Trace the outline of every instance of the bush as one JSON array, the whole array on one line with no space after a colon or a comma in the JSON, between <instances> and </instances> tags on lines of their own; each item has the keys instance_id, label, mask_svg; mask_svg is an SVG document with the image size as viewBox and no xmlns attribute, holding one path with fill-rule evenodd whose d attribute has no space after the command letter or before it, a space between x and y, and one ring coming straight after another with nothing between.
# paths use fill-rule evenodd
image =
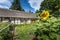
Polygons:
<instances>
[{"instance_id":1,"label":"bush","mask_svg":"<svg viewBox=\"0 0 60 40\"><path fill-rule=\"evenodd\" d=\"M37 29L34 33L37 40L60 40L60 18L50 17L50 18L46 20L41 20L40 18L39 22L36 23L36 25L38 28Z\"/></svg>"},{"instance_id":2,"label":"bush","mask_svg":"<svg viewBox=\"0 0 60 40\"><path fill-rule=\"evenodd\" d=\"M10 29L12 29L7 25L10 25L10 23L7 23L4 22L0 23L0 40L11 40L13 36L13 35ZM12 26L12 25L11 24L11 26ZM14 26L13 25L13 27L14 27Z\"/></svg>"},{"instance_id":3,"label":"bush","mask_svg":"<svg viewBox=\"0 0 60 40\"><path fill-rule=\"evenodd\" d=\"M5 29L1 34L2 40L11 40L11 39L13 36L11 32L7 29Z\"/></svg>"}]
</instances>

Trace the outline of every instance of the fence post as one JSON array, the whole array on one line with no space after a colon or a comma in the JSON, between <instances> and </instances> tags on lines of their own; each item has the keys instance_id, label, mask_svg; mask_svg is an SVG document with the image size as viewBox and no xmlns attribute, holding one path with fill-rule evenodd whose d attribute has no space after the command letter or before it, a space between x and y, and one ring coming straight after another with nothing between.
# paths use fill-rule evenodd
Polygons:
<instances>
[{"instance_id":1,"label":"fence post","mask_svg":"<svg viewBox=\"0 0 60 40\"><path fill-rule=\"evenodd\" d=\"M14 24L11 24L9 27L9 29L12 34L11 40L14 40L14 34L15 28Z\"/></svg>"}]
</instances>

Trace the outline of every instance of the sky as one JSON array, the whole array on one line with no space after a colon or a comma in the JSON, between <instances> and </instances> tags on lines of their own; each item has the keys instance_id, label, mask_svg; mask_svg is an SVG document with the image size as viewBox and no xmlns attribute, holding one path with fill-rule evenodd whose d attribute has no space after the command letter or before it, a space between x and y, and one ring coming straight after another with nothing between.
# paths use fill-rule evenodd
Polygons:
<instances>
[{"instance_id":1,"label":"sky","mask_svg":"<svg viewBox=\"0 0 60 40\"><path fill-rule=\"evenodd\" d=\"M43 0L20 0L21 6L25 11L37 12L35 11L38 10L39 10L40 6L40 5ZM11 7L13 0L0 0L0 8L4 8L9 9Z\"/></svg>"}]
</instances>

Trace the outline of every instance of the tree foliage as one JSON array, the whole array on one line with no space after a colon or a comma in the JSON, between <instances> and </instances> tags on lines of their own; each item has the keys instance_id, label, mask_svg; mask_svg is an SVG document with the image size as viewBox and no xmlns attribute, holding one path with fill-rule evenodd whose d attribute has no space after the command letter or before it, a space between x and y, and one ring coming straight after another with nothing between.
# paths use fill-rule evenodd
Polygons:
<instances>
[{"instance_id":1,"label":"tree foliage","mask_svg":"<svg viewBox=\"0 0 60 40\"><path fill-rule=\"evenodd\" d=\"M14 0L14 2L13 2L11 7L9 8L15 10L24 11L21 6L20 1L21 0Z\"/></svg>"},{"instance_id":2,"label":"tree foliage","mask_svg":"<svg viewBox=\"0 0 60 40\"><path fill-rule=\"evenodd\" d=\"M41 3L39 11L42 12L44 10L49 10L51 14L55 16L59 16L60 14L60 0L45 0Z\"/></svg>"}]
</instances>

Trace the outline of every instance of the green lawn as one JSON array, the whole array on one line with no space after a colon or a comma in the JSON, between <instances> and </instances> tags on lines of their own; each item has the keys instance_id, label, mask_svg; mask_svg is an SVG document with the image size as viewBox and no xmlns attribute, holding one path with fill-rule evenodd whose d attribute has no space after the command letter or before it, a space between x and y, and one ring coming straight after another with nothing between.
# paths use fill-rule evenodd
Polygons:
<instances>
[{"instance_id":1,"label":"green lawn","mask_svg":"<svg viewBox=\"0 0 60 40\"><path fill-rule=\"evenodd\" d=\"M37 27L36 27L34 23L30 24L21 24L16 26L16 30L18 34L17 33L17 37L21 40L31 40L29 36L28 37L28 33L29 33L33 34Z\"/></svg>"}]
</instances>

